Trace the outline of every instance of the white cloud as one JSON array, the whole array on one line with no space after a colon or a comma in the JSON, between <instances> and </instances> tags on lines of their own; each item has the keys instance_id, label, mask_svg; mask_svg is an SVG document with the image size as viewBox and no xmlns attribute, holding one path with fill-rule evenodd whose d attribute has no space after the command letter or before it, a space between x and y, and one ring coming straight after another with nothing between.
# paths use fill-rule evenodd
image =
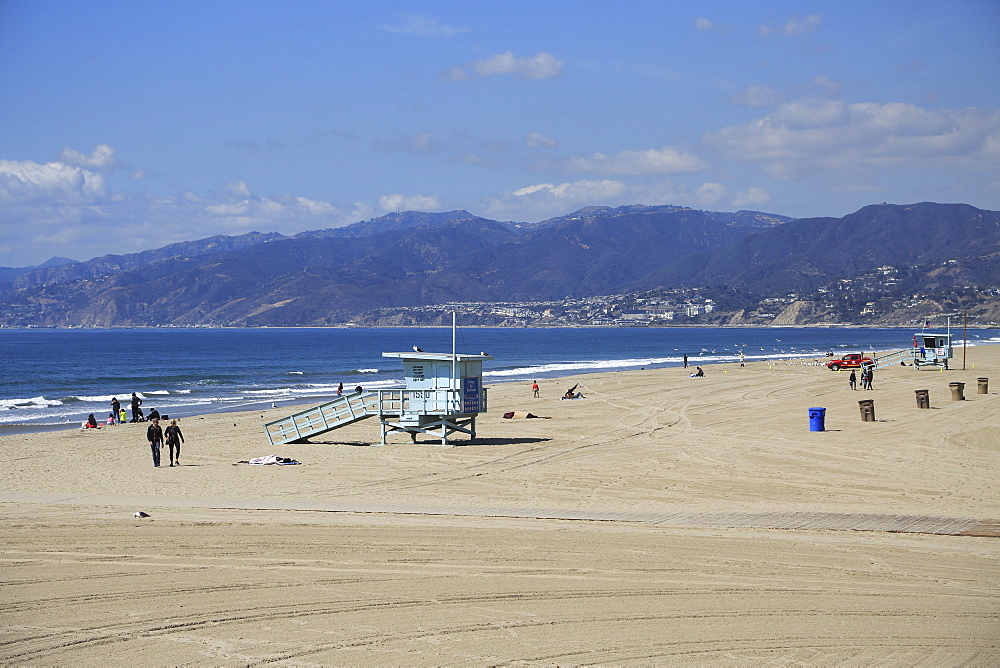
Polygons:
<instances>
[{"instance_id":1,"label":"white cloud","mask_svg":"<svg viewBox=\"0 0 1000 668\"><path fill-rule=\"evenodd\" d=\"M670 204L698 208L712 208L720 210L733 210L750 206L761 206L772 199L764 189L752 187L736 191L722 183L706 182L694 186L670 181L648 183L630 184L617 180L605 179L557 183L540 183L526 186L485 200L470 208L481 212L485 216L500 219L535 221L563 214L585 206L596 205L615 206L638 203L652 205Z\"/></svg>"},{"instance_id":2,"label":"white cloud","mask_svg":"<svg viewBox=\"0 0 1000 668\"><path fill-rule=\"evenodd\" d=\"M111 169L120 166L116 158L116 150L112 147L106 144L99 144L90 155L87 155L68 147L64 147L57 160L63 163L93 169Z\"/></svg>"},{"instance_id":3,"label":"white cloud","mask_svg":"<svg viewBox=\"0 0 1000 668\"><path fill-rule=\"evenodd\" d=\"M510 74L522 79L539 80L554 78L561 75L564 63L558 60L551 54L542 52L530 57L516 57L511 50L503 53L499 53L485 59L470 62L460 67L453 67L446 71L442 77L446 80L454 82L472 79L473 75L484 78Z\"/></svg>"},{"instance_id":4,"label":"white cloud","mask_svg":"<svg viewBox=\"0 0 1000 668\"><path fill-rule=\"evenodd\" d=\"M758 27L758 33L761 37L784 36L793 36L811 34L817 30L822 20L822 16L818 14L814 14L803 17L799 17L794 15L790 16L784 24L779 26L767 25L762 25Z\"/></svg>"},{"instance_id":5,"label":"white cloud","mask_svg":"<svg viewBox=\"0 0 1000 668\"><path fill-rule=\"evenodd\" d=\"M729 127L704 136L705 145L714 147L727 157L762 164L769 174L776 178L788 178L821 169L832 169L849 173L859 170L899 166L957 166L969 169L997 169L1000 156L995 149L1000 130L1000 111L979 109L930 110L906 103L848 103L838 100L801 100L780 105L773 113L743 125Z\"/></svg>"},{"instance_id":6,"label":"white cloud","mask_svg":"<svg viewBox=\"0 0 1000 668\"><path fill-rule=\"evenodd\" d=\"M694 201L701 206L716 206L728 195L729 191L724 185L717 183L706 182L697 187L694 191Z\"/></svg>"},{"instance_id":7,"label":"white cloud","mask_svg":"<svg viewBox=\"0 0 1000 668\"><path fill-rule=\"evenodd\" d=\"M778 103L778 96L771 87L763 85L751 85L731 98L734 102L751 107L767 107L772 106Z\"/></svg>"},{"instance_id":8,"label":"white cloud","mask_svg":"<svg viewBox=\"0 0 1000 668\"><path fill-rule=\"evenodd\" d=\"M395 33L407 34L424 37L450 36L470 31L467 28L443 24L439 19L432 19L415 15L405 16L397 25L384 25L379 27L385 31Z\"/></svg>"},{"instance_id":9,"label":"white cloud","mask_svg":"<svg viewBox=\"0 0 1000 668\"><path fill-rule=\"evenodd\" d=\"M765 190L755 187L751 187L736 193L732 200L733 207L741 207L752 206L756 207L764 205L771 201L771 197Z\"/></svg>"},{"instance_id":10,"label":"white cloud","mask_svg":"<svg viewBox=\"0 0 1000 668\"><path fill-rule=\"evenodd\" d=\"M564 165L567 170L576 173L590 173L608 175L630 175L663 174L700 171L706 168L704 161L690 153L667 146L660 149L652 149L636 151L626 150L613 155L599 153L569 158Z\"/></svg>"},{"instance_id":11,"label":"white cloud","mask_svg":"<svg viewBox=\"0 0 1000 668\"><path fill-rule=\"evenodd\" d=\"M702 30L707 30L713 28L713 23L709 19L705 18L699 18L695 20L695 25L697 29Z\"/></svg>"},{"instance_id":12,"label":"white cloud","mask_svg":"<svg viewBox=\"0 0 1000 668\"><path fill-rule=\"evenodd\" d=\"M574 182L533 184L489 198L481 202L476 208L486 216L501 219L526 220L539 220L567 212L585 205L615 203L629 190L624 183L614 180L582 180Z\"/></svg>"},{"instance_id":13,"label":"white cloud","mask_svg":"<svg viewBox=\"0 0 1000 668\"><path fill-rule=\"evenodd\" d=\"M257 197L244 181L229 183L213 195L201 196L191 193L170 196L114 192L104 176L90 170L60 162L42 164L29 161L0 160L0 266L27 266L40 263L56 255L82 260L110 253L128 253L218 234L239 234L254 230L293 234L304 230L339 226L372 217L374 208L362 203L336 204L287 195Z\"/></svg>"},{"instance_id":14,"label":"white cloud","mask_svg":"<svg viewBox=\"0 0 1000 668\"><path fill-rule=\"evenodd\" d=\"M412 195L408 196L400 194L390 194L379 197L378 202L379 208L383 211L416 211L429 212L440 211L442 207L440 200L436 195Z\"/></svg>"},{"instance_id":15,"label":"white cloud","mask_svg":"<svg viewBox=\"0 0 1000 668\"><path fill-rule=\"evenodd\" d=\"M0 203L28 204L56 201L63 205L95 205L107 201L109 197L108 184L103 176L88 170L58 162L42 164L29 161L0 160Z\"/></svg>"},{"instance_id":16,"label":"white cloud","mask_svg":"<svg viewBox=\"0 0 1000 668\"><path fill-rule=\"evenodd\" d=\"M843 88L843 84L832 80L828 77L824 75L821 75L814 77L813 82L827 93L832 95L840 93Z\"/></svg>"},{"instance_id":17,"label":"white cloud","mask_svg":"<svg viewBox=\"0 0 1000 668\"><path fill-rule=\"evenodd\" d=\"M525 145L532 148L557 148L557 144L556 140L536 132L526 134L524 141Z\"/></svg>"}]
</instances>

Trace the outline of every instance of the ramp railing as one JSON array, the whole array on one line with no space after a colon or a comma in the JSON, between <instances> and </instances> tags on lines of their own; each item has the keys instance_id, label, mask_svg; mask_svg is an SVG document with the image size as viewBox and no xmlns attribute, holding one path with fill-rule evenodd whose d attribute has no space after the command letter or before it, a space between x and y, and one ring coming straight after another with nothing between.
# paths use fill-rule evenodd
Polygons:
<instances>
[{"instance_id":1,"label":"ramp railing","mask_svg":"<svg viewBox=\"0 0 1000 668\"><path fill-rule=\"evenodd\" d=\"M881 368L904 361L914 359L915 355L915 349L910 348L885 354L874 358L872 366L877 369Z\"/></svg>"},{"instance_id":2,"label":"ramp railing","mask_svg":"<svg viewBox=\"0 0 1000 668\"><path fill-rule=\"evenodd\" d=\"M476 414L487 410L487 388L481 388L476 403L456 389L431 389L425 390L403 389L382 389L366 393L353 393L265 424L265 431L271 445L285 444L303 440L372 416L386 417L391 416L401 418L405 416L436 415L442 416Z\"/></svg>"},{"instance_id":3,"label":"ramp railing","mask_svg":"<svg viewBox=\"0 0 1000 668\"><path fill-rule=\"evenodd\" d=\"M265 424L265 430L271 445L290 443L308 438L377 414L379 401L377 393L353 393Z\"/></svg>"}]
</instances>

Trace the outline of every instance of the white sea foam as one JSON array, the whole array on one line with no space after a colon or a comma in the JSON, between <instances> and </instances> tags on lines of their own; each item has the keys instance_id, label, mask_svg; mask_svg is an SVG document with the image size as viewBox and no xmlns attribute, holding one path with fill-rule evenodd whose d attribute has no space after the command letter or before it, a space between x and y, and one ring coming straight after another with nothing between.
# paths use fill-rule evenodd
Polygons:
<instances>
[{"instance_id":1,"label":"white sea foam","mask_svg":"<svg viewBox=\"0 0 1000 668\"><path fill-rule=\"evenodd\" d=\"M38 397L19 399L4 399L0 400L0 408L7 409L38 408L63 405L63 401L46 399L43 395Z\"/></svg>"},{"instance_id":2,"label":"white sea foam","mask_svg":"<svg viewBox=\"0 0 1000 668\"><path fill-rule=\"evenodd\" d=\"M288 374L299 375L303 375L304 372L300 371L289 371Z\"/></svg>"},{"instance_id":3,"label":"white sea foam","mask_svg":"<svg viewBox=\"0 0 1000 668\"><path fill-rule=\"evenodd\" d=\"M90 403L110 403L111 399L115 397L122 397L119 399L122 404L128 403L123 399L129 396L124 394L112 395L77 395L68 398L70 399L74 399L78 401Z\"/></svg>"},{"instance_id":4,"label":"white sea foam","mask_svg":"<svg viewBox=\"0 0 1000 668\"><path fill-rule=\"evenodd\" d=\"M534 375L545 376L558 375L568 372L634 368L670 364L680 364L684 359L679 356L639 358L612 360L569 361L491 371L485 370L483 376L499 379ZM767 359L788 359L820 356L822 353L813 351L782 353L778 352L759 354L746 354L746 361ZM730 362L739 360L739 354L702 354L698 355L690 355L688 359L689 366L715 362Z\"/></svg>"},{"instance_id":5,"label":"white sea foam","mask_svg":"<svg viewBox=\"0 0 1000 668\"><path fill-rule=\"evenodd\" d=\"M367 368L365 369L357 369L356 372L359 373L376 373L380 370L376 368Z\"/></svg>"}]
</instances>

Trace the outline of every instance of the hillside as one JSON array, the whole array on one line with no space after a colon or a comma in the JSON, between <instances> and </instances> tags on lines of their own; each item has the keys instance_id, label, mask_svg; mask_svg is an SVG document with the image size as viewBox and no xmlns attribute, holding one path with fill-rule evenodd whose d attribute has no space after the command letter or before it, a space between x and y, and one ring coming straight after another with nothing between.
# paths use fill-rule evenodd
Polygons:
<instances>
[{"instance_id":1,"label":"hillside","mask_svg":"<svg viewBox=\"0 0 1000 668\"><path fill-rule=\"evenodd\" d=\"M556 300L678 287L712 290L719 295L720 312L749 314L756 299L815 291L814 301L780 313L781 322L836 320L837 311L863 310L854 303L872 296L849 282L888 266L896 272L889 286L897 292L1000 289L1000 214L960 204L923 203L904 206L874 204L842 218L791 219L758 212L710 212L667 206L592 207L533 225L487 220L462 211L433 214L410 212L389 215L337 229L308 232L291 237L257 233L177 244L153 251L33 270L0 285L0 326L290 326L338 324L378 310L454 302L506 302Z\"/></svg>"}]
</instances>

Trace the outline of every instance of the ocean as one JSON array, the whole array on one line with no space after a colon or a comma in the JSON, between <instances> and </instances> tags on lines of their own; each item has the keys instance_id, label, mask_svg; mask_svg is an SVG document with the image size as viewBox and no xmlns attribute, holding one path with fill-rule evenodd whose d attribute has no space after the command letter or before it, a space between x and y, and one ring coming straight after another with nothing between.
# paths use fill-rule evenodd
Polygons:
<instances>
[{"instance_id":1,"label":"ocean","mask_svg":"<svg viewBox=\"0 0 1000 668\"><path fill-rule=\"evenodd\" d=\"M403 386L401 361L380 356L382 352L410 351L415 344L427 352L452 352L451 328L335 328L171 329L0 329L0 434L78 426L92 412L100 421L108 417L112 396L127 407L132 391L144 398L143 411L154 408L173 417L297 404L334 397L338 383L372 389ZM743 349L748 360L805 360L833 353L897 350L910 347L916 329L822 328L771 327L767 328L458 328L455 334L458 353L489 353L496 358L484 365L484 385L592 372L679 366L685 353L693 364L735 361ZM969 345L1000 343L1000 329L969 330ZM963 330L951 329L958 341Z\"/></svg>"}]
</instances>

